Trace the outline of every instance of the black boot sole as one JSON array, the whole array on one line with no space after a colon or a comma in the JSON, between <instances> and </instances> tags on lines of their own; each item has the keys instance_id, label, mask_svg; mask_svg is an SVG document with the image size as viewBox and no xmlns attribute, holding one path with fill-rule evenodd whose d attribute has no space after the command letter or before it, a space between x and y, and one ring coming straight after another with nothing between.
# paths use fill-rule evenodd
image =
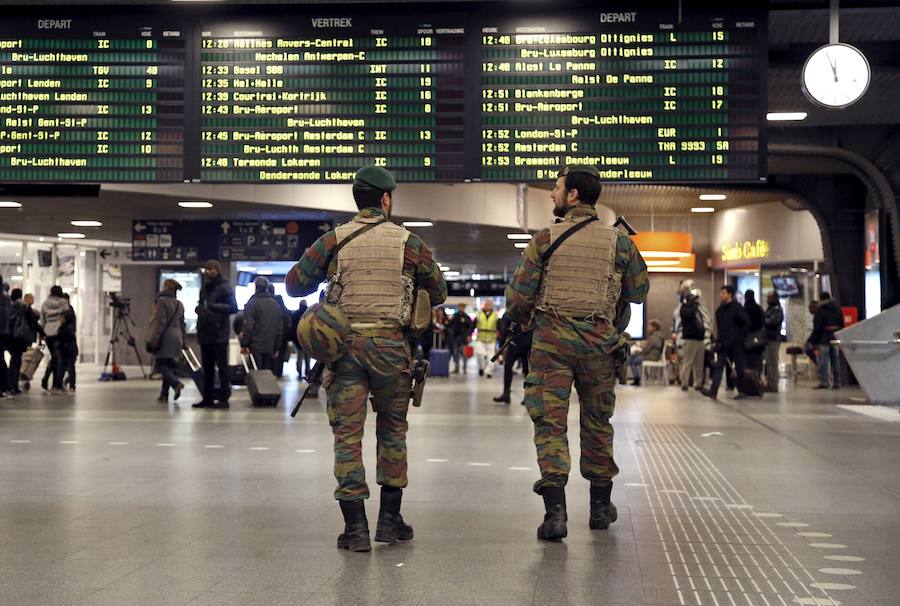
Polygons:
<instances>
[{"instance_id":1,"label":"black boot sole","mask_svg":"<svg viewBox=\"0 0 900 606\"><path fill-rule=\"evenodd\" d=\"M394 524L387 524L380 522L377 527L374 542L391 544L411 542L414 538L412 534L407 538L406 536L401 536L400 532Z\"/></svg>"},{"instance_id":2,"label":"black boot sole","mask_svg":"<svg viewBox=\"0 0 900 606\"><path fill-rule=\"evenodd\" d=\"M558 532L550 534L549 535L542 530L542 527L539 527L537 531L537 538L544 541L553 542L560 542L567 537L567 528L564 527L561 532Z\"/></svg>"},{"instance_id":3,"label":"black boot sole","mask_svg":"<svg viewBox=\"0 0 900 606\"><path fill-rule=\"evenodd\" d=\"M371 552L371 545L368 541L364 542L361 541L357 542L350 539L343 538L344 534L338 537L337 546L340 549L348 550L352 552Z\"/></svg>"},{"instance_id":4,"label":"black boot sole","mask_svg":"<svg viewBox=\"0 0 900 606\"><path fill-rule=\"evenodd\" d=\"M607 530L611 524L617 521L617 511L613 510L611 516L603 516L601 519L589 518L589 528L593 530Z\"/></svg>"}]
</instances>

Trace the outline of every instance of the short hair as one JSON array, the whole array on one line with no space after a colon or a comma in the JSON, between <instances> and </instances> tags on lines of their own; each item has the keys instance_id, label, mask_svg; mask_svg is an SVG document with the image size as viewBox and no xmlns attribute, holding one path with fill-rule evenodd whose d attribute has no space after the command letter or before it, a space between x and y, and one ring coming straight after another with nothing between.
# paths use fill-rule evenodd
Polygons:
<instances>
[{"instance_id":1,"label":"short hair","mask_svg":"<svg viewBox=\"0 0 900 606\"><path fill-rule=\"evenodd\" d=\"M21 288L16 288L11 291L10 298L12 301L16 301L22 299L23 295L23 292Z\"/></svg>"},{"instance_id":2,"label":"short hair","mask_svg":"<svg viewBox=\"0 0 900 606\"><path fill-rule=\"evenodd\" d=\"M386 192L362 183L354 183L352 190L354 199L359 210L367 208L376 208L380 207L382 197Z\"/></svg>"},{"instance_id":3,"label":"short hair","mask_svg":"<svg viewBox=\"0 0 900 606\"><path fill-rule=\"evenodd\" d=\"M733 285L727 284L722 286L720 290L722 290L726 291L729 295L734 296L736 292L735 288Z\"/></svg>"},{"instance_id":4,"label":"short hair","mask_svg":"<svg viewBox=\"0 0 900 606\"><path fill-rule=\"evenodd\" d=\"M565 179L565 188L567 192L574 189L578 191L578 198L580 202L591 205L595 204L599 198L602 189L600 181L595 177L589 174L581 172L568 173Z\"/></svg>"},{"instance_id":5,"label":"short hair","mask_svg":"<svg viewBox=\"0 0 900 606\"><path fill-rule=\"evenodd\" d=\"M263 293L268 291L269 283L268 279L262 276L258 276L254 281L256 293Z\"/></svg>"},{"instance_id":6,"label":"short hair","mask_svg":"<svg viewBox=\"0 0 900 606\"><path fill-rule=\"evenodd\" d=\"M652 319L647 323L651 326L657 331L661 330L661 324L659 320L655 319Z\"/></svg>"},{"instance_id":7,"label":"short hair","mask_svg":"<svg viewBox=\"0 0 900 606\"><path fill-rule=\"evenodd\" d=\"M825 301L830 300L832 297L831 293L827 291L823 291L821 294L820 298Z\"/></svg>"},{"instance_id":8,"label":"short hair","mask_svg":"<svg viewBox=\"0 0 900 606\"><path fill-rule=\"evenodd\" d=\"M50 291L50 295L56 297L62 297L63 293L62 289L59 285L55 285L51 287Z\"/></svg>"}]
</instances>

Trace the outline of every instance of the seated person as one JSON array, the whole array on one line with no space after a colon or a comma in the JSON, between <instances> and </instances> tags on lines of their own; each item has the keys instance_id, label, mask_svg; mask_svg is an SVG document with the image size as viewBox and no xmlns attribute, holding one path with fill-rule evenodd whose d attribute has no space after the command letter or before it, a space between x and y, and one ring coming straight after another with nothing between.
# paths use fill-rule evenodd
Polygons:
<instances>
[{"instance_id":1,"label":"seated person","mask_svg":"<svg viewBox=\"0 0 900 606\"><path fill-rule=\"evenodd\" d=\"M648 322L648 333L643 345L639 347L636 346L632 348L632 353L629 359L629 364L631 368L633 380L632 384L637 386L641 384L641 364L645 361L659 361L662 356L664 345L664 339L661 333L661 325L658 320L654 319Z\"/></svg>"}]
</instances>

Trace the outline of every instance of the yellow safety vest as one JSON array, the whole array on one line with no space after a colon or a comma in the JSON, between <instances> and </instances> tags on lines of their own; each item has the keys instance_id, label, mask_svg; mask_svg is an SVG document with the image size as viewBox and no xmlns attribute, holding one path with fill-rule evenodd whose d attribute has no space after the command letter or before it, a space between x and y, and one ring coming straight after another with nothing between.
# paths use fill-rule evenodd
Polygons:
<instances>
[{"instance_id":1,"label":"yellow safety vest","mask_svg":"<svg viewBox=\"0 0 900 606\"><path fill-rule=\"evenodd\" d=\"M497 337L499 317L496 311L492 311L489 317L483 310L479 310L476 315L477 340L486 343L491 343L496 341Z\"/></svg>"}]
</instances>

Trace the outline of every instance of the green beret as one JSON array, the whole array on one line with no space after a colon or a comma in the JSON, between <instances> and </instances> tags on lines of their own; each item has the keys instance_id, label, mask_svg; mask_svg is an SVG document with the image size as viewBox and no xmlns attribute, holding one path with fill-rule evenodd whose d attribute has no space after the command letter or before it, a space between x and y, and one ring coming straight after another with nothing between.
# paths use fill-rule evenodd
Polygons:
<instances>
[{"instance_id":1,"label":"green beret","mask_svg":"<svg viewBox=\"0 0 900 606\"><path fill-rule=\"evenodd\" d=\"M355 181L372 187L381 191L391 192L398 186L392 174L384 168L378 166L371 165L360 168L355 175Z\"/></svg>"},{"instance_id":2,"label":"green beret","mask_svg":"<svg viewBox=\"0 0 900 606\"><path fill-rule=\"evenodd\" d=\"M558 177L564 177L574 173L584 173L593 176L599 180L599 172L595 165L581 164L571 164L566 166L558 172Z\"/></svg>"}]
</instances>

